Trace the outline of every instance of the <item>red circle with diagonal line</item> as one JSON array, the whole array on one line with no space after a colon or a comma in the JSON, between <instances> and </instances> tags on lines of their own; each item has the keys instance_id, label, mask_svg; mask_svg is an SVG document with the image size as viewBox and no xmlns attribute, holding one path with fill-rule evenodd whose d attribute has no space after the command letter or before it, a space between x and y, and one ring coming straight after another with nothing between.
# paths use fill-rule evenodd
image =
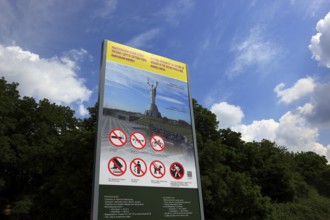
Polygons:
<instances>
[{"instance_id":1,"label":"red circle with diagonal line","mask_svg":"<svg viewBox=\"0 0 330 220\"><path fill-rule=\"evenodd\" d=\"M150 144L151 146L154 150L159 152L164 150L166 146L165 140L159 135L153 135L150 139Z\"/></svg>"},{"instance_id":2,"label":"red circle with diagonal line","mask_svg":"<svg viewBox=\"0 0 330 220\"><path fill-rule=\"evenodd\" d=\"M115 146L116 147L121 147L125 145L127 140L127 138L126 133L122 130L118 128L115 128L109 132L108 138L111 144Z\"/></svg>"},{"instance_id":3,"label":"red circle with diagonal line","mask_svg":"<svg viewBox=\"0 0 330 220\"><path fill-rule=\"evenodd\" d=\"M108 163L108 169L111 174L115 176L121 176L126 172L127 166L125 160L122 158L117 156L112 158L111 158Z\"/></svg>"},{"instance_id":4,"label":"red circle with diagonal line","mask_svg":"<svg viewBox=\"0 0 330 220\"><path fill-rule=\"evenodd\" d=\"M141 177L145 175L147 172L147 165L145 161L140 158L136 158L132 160L130 164L130 169L132 174L137 177Z\"/></svg>"},{"instance_id":5,"label":"red circle with diagonal line","mask_svg":"<svg viewBox=\"0 0 330 220\"><path fill-rule=\"evenodd\" d=\"M170 169L170 173L173 178L179 180L183 178L184 174L184 167L179 162L175 162L171 164Z\"/></svg>"},{"instance_id":6,"label":"red circle with diagonal line","mask_svg":"<svg viewBox=\"0 0 330 220\"><path fill-rule=\"evenodd\" d=\"M150 165L150 169L149 169L151 174L152 174L153 177L157 178L161 178L165 175L166 169L164 163L162 163L162 162L158 160L153 160L155 161L152 161Z\"/></svg>"},{"instance_id":7,"label":"red circle with diagonal line","mask_svg":"<svg viewBox=\"0 0 330 220\"><path fill-rule=\"evenodd\" d=\"M144 148L146 145L146 138L142 133L138 132L135 132L131 134L130 138L130 142L132 146L136 149L140 150Z\"/></svg>"}]
</instances>

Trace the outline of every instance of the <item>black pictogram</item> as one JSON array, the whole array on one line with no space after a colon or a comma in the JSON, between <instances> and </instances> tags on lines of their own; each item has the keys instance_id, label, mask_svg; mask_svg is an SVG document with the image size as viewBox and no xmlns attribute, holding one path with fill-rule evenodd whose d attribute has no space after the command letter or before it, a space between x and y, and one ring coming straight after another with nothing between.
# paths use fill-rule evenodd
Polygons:
<instances>
[{"instance_id":1,"label":"black pictogram","mask_svg":"<svg viewBox=\"0 0 330 220\"><path fill-rule=\"evenodd\" d=\"M137 177L141 177L145 175L147 171L147 165L145 161L140 158L136 158L132 160L130 164L130 169L133 175Z\"/></svg>"},{"instance_id":2,"label":"black pictogram","mask_svg":"<svg viewBox=\"0 0 330 220\"><path fill-rule=\"evenodd\" d=\"M112 144L117 147L121 147L125 145L127 140L127 137L124 131L118 128L114 129L109 132L108 138L111 144Z\"/></svg>"},{"instance_id":3,"label":"black pictogram","mask_svg":"<svg viewBox=\"0 0 330 220\"><path fill-rule=\"evenodd\" d=\"M153 135L150 139L150 144L151 146L154 150L160 152L158 151L163 151L166 146L166 144L164 140L161 136L157 135Z\"/></svg>"},{"instance_id":4,"label":"black pictogram","mask_svg":"<svg viewBox=\"0 0 330 220\"><path fill-rule=\"evenodd\" d=\"M184 170L183 166L179 163L177 162L175 162L171 164L170 169L171 176L175 179L179 180L183 178L184 174Z\"/></svg>"},{"instance_id":5,"label":"black pictogram","mask_svg":"<svg viewBox=\"0 0 330 220\"><path fill-rule=\"evenodd\" d=\"M133 147L139 150L143 149L146 145L146 138L142 133L138 132L134 132L130 137L130 142Z\"/></svg>"},{"instance_id":6,"label":"black pictogram","mask_svg":"<svg viewBox=\"0 0 330 220\"><path fill-rule=\"evenodd\" d=\"M127 167L125 160L122 158L117 156L110 159L108 163L108 169L111 174L115 176L119 176L123 175L126 171Z\"/></svg>"},{"instance_id":7,"label":"black pictogram","mask_svg":"<svg viewBox=\"0 0 330 220\"><path fill-rule=\"evenodd\" d=\"M158 160L155 160L151 162L150 167L150 173L151 173L153 177L158 178L162 178L165 174L166 169L164 163L162 163L162 162Z\"/></svg>"}]
</instances>

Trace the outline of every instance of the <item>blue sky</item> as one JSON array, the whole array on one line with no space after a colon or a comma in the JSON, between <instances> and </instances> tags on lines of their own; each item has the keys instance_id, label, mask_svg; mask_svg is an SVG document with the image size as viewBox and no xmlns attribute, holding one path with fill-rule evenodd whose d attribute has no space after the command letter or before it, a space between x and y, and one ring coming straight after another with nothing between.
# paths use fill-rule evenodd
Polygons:
<instances>
[{"instance_id":1,"label":"blue sky","mask_svg":"<svg viewBox=\"0 0 330 220\"><path fill-rule=\"evenodd\" d=\"M190 0L146 1L110 0L87 1L79 0L37 0L0 0L0 74L8 80L20 83L19 89L22 95L32 96L38 99L47 98L56 103L69 106L76 110L78 117L86 117L86 107L93 106L97 100L101 44L103 39L107 39L186 63L189 70L192 96L201 104L216 114L222 128L228 127L242 133L242 138L247 141L266 139L275 141L293 151L312 151L330 157L330 2L326 0L250 0L222 1L214 0L204 1Z\"/></svg>"}]
</instances>

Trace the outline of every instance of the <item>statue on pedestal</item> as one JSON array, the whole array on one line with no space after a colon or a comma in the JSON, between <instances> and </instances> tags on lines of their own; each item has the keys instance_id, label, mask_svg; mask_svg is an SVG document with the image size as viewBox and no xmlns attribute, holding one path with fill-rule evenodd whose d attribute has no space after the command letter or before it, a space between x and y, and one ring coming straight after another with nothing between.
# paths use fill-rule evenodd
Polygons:
<instances>
[{"instance_id":1,"label":"statue on pedestal","mask_svg":"<svg viewBox=\"0 0 330 220\"><path fill-rule=\"evenodd\" d=\"M149 86L150 92L150 99L149 108L145 111L145 115L148 116L160 118L161 116L160 111L159 113L158 108L155 102L156 95L157 91L158 81L156 81L155 85L150 83L148 78L147 85Z\"/></svg>"}]
</instances>

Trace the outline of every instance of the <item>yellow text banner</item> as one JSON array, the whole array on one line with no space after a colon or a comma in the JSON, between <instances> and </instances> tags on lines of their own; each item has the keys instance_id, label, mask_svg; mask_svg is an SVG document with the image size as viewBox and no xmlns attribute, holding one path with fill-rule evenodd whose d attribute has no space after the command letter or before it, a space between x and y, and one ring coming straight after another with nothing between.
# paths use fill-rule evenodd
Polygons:
<instances>
[{"instance_id":1,"label":"yellow text banner","mask_svg":"<svg viewBox=\"0 0 330 220\"><path fill-rule=\"evenodd\" d=\"M112 61L145 70L151 72L157 73L168 77L187 82L187 73L186 64L163 57L130 47L117 43L111 41L107 41L107 53L106 55L107 61Z\"/></svg>"}]
</instances>

